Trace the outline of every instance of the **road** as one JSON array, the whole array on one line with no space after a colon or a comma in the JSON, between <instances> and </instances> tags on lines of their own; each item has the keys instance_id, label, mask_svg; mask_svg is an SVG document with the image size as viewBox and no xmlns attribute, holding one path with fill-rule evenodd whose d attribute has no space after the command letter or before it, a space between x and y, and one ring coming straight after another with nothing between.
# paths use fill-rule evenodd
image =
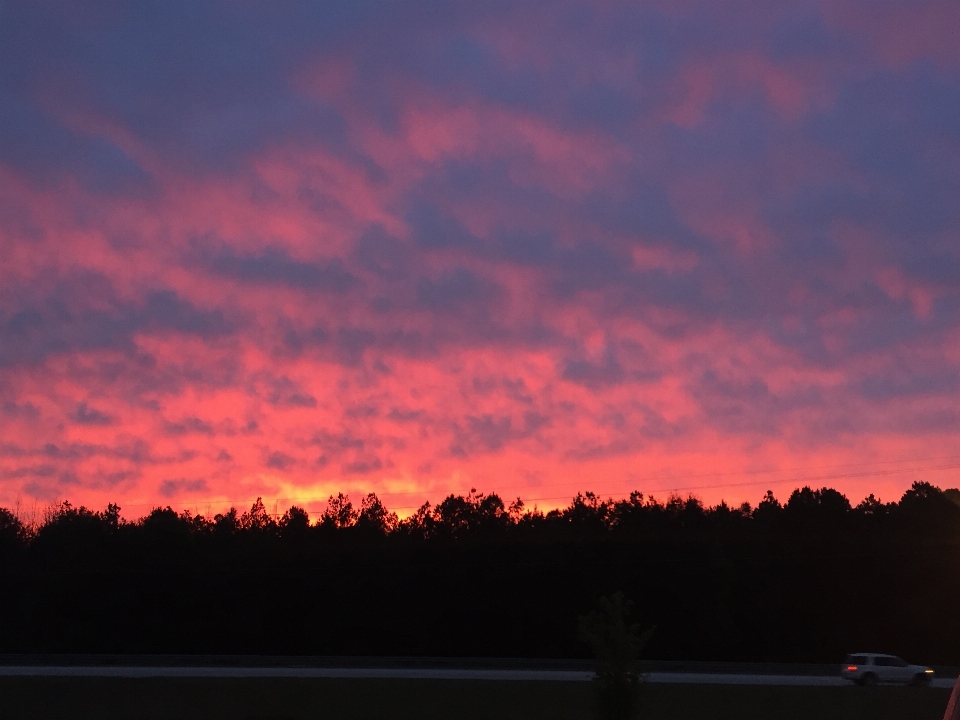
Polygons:
<instances>
[{"instance_id":1,"label":"road","mask_svg":"<svg viewBox=\"0 0 960 720\"><path fill-rule=\"evenodd\" d=\"M585 671L549 670L428 668L355 668L315 667L220 667L186 666L153 667L137 666L0 666L0 676L90 677L141 678L171 677L214 678L359 678L458 680L571 681L578 682L589 681L593 674ZM847 686L851 684L837 676L813 675L654 672L647 675L647 681L652 683L691 684L808 686ZM955 678L934 678L931 686L945 688L954 686Z\"/></svg>"}]
</instances>

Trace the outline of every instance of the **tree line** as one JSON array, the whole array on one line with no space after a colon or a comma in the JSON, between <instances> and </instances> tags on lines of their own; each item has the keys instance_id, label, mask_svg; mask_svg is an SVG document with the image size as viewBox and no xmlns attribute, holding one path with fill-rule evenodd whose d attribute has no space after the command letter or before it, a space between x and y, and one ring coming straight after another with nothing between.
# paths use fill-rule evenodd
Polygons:
<instances>
[{"instance_id":1,"label":"tree line","mask_svg":"<svg viewBox=\"0 0 960 720\"><path fill-rule=\"evenodd\" d=\"M581 492L564 508L544 512L475 491L426 505L402 520L371 493L355 505L346 495L334 495L318 519L296 505L279 516L270 515L260 499L247 511L232 510L211 517L159 507L136 521L124 521L116 504L100 512L62 502L34 527L0 508L0 652L162 653L584 657L589 650L577 639L577 618L595 606L598 598L620 592L633 599L642 622L659 627L645 654L660 659L836 662L851 651L892 652L927 663L960 663L960 613L960 491L917 482L897 502L883 503L871 496L854 506L836 489L799 487L782 504L769 491L756 506L705 505L695 497L659 499L637 492L617 500Z\"/></svg>"}]
</instances>

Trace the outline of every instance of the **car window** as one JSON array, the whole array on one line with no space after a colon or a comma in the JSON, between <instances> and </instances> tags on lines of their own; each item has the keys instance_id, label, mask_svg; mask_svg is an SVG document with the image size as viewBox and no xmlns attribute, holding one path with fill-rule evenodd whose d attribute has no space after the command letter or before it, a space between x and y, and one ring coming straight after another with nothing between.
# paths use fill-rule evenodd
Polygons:
<instances>
[{"instance_id":1,"label":"car window","mask_svg":"<svg viewBox=\"0 0 960 720\"><path fill-rule=\"evenodd\" d=\"M900 667L907 667L908 663L902 659L898 657L889 658L891 666Z\"/></svg>"},{"instance_id":2,"label":"car window","mask_svg":"<svg viewBox=\"0 0 960 720\"><path fill-rule=\"evenodd\" d=\"M893 658L881 656L875 657L875 664L882 667L893 666L894 663L892 662Z\"/></svg>"}]
</instances>

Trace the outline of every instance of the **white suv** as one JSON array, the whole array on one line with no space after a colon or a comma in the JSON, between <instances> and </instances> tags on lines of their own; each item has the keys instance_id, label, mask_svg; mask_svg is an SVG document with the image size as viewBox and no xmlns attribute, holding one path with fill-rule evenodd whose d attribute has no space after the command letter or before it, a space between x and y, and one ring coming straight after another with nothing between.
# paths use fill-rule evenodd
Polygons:
<instances>
[{"instance_id":1,"label":"white suv","mask_svg":"<svg viewBox=\"0 0 960 720\"><path fill-rule=\"evenodd\" d=\"M909 664L900 658L892 655L873 653L856 653L848 656L845 663L841 669L841 676L859 685L873 685L879 683L897 683L919 685L927 685L933 677L934 671L929 667Z\"/></svg>"}]
</instances>

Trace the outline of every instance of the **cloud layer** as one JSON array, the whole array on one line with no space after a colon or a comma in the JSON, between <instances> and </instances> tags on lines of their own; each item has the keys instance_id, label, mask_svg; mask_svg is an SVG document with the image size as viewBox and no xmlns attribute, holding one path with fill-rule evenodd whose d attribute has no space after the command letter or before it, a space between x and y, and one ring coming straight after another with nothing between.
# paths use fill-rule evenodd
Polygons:
<instances>
[{"instance_id":1,"label":"cloud layer","mask_svg":"<svg viewBox=\"0 0 960 720\"><path fill-rule=\"evenodd\" d=\"M473 486L556 506L580 488L613 494L691 488L709 500L756 500L767 486L785 491L802 478L891 499L916 478L954 485L960 458L960 51L960 11L953 2L738 2L316 3L34 2L0 10L0 503L117 500L132 516L160 502L205 510L258 497L317 506L331 491L377 492L395 509Z\"/></svg>"}]
</instances>

